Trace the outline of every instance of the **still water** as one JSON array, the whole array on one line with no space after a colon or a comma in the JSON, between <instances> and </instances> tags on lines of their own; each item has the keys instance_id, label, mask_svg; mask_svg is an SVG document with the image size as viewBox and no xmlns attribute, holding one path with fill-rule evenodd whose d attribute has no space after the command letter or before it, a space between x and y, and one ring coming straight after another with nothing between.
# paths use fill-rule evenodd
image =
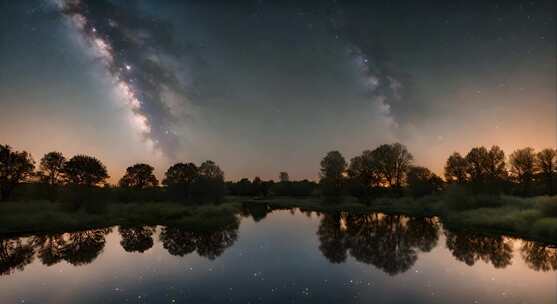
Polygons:
<instances>
[{"instance_id":1,"label":"still water","mask_svg":"<svg viewBox=\"0 0 557 304\"><path fill-rule=\"evenodd\" d=\"M557 303L557 249L537 243L499 236L485 236L447 231L437 220L375 214L322 214L290 210L247 210L238 216L238 221L209 232L200 232L174 227L117 227L60 234L3 237L0 244L0 303L524 303Z\"/></svg>"}]
</instances>

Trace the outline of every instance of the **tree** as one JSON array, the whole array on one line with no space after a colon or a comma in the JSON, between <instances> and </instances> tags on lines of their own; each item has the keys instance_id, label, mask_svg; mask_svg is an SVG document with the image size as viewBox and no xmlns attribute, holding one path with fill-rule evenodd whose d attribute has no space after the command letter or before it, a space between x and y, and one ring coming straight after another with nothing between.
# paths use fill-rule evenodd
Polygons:
<instances>
[{"instance_id":1,"label":"tree","mask_svg":"<svg viewBox=\"0 0 557 304\"><path fill-rule=\"evenodd\" d=\"M506 179L508 174L506 169L505 154L503 150L499 146L494 145L489 149L485 163L487 178L490 182L498 182L502 181Z\"/></svg>"},{"instance_id":2,"label":"tree","mask_svg":"<svg viewBox=\"0 0 557 304\"><path fill-rule=\"evenodd\" d=\"M27 180L33 174L34 166L34 162L30 154L25 151L13 151L9 145L0 145L0 200L5 201L9 198L15 187L19 184Z\"/></svg>"},{"instance_id":3,"label":"tree","mask_svg":"<svg viewBox=\"0 0 557 304\"><path fill-rule=\"evenodd\" d=\"M382 178L384 183L389 187L400 188L405 180L407 170L413 161L413 157L407 150L407 148L399 143L395 143L388 145L382 145L372 151L374 162L376 165L377 171Z\"/></svg>"},{"instance_id":4,"label":"tree","mask_svg":"<svg viewBox=\"0 0 557 304\"><path fill-rule=\"evenodd\" d=\"M253 181L252 183L252 187L254 195L258 196L263 195L263 192L262 187L263 183L260 177L256 176Z\"/></svg>"},{"instance_id":5,"label":"tree","mask_svg":"<svg viewBox=\"0 0 557 304\"><path fill-rule=\"evenodd\" d=\"M220 168L220 167L210 160L207 160L200 165L198 171L199 175L197 179L195 179L192 188L192 192L197 200L204 200L208 199L214 202L220 202L224 195L225 190L224 181L224 172Z\"/></svg>"},{"instance_id":6,"label":"tree","mask_svg":"<svg viewBox=\"0 0 557 304\"><path fill-rule=\"evenodd\" d=\"M469 174L471 182L484 182L486 175L485 165L488 153L487 149L484 147L473 147L466 156L466 160L468 164L467 170L468 176Z\"/></svg>"},{"instance_id":7,"label":"tree","mask_svg":"<svg viewBox=\"0 0 557 304\"><path fill-rule=\"evenodd\" d=\"M66 159L61 152L57 152L53 151L55 152L50 152L44 155L40 162L40 170L39 174L42 180L50 185L60 185L63 181L63 176Z\"/></svg>"},{"instance_id":8,"label":"tree","mask_svg":"<svg viewBox=\"0 0 557 304\"><path fill-rule=\"evenodd\" d=\"M280 172L279 177L279 181L282 182L288 182L289 180L289 176L287 172Z\"/></svg>"},{"instance_id":9,"label":"tree","mask_svg":"<svg viewBox=\"0 0 557 304\"><path fill-rule=\"evenodd\" d=\"M529 190L529 187L533 179L536 172L536 160L533 148L528 147L526 148L520 149L513 152L510 157L511 172L518 182L522 184L523 188L524 194L527 194Z\"/></svg>"},{"instance_id":10,"label":"tree","mask_svg":"<svg viewBox=\"0 0 557 304\"><path fill-rule=\"evenodd\" d=\"M76 155L66 162L64 169L64 175L68 183L76 185L91 186L95 186L105 182L109 177L107 170L103 163L95 157L84 155Z\"/></svg>"},{"instance_id":11,"label":"tree","mask_svg":"<svg viewBox=\"0 0 557 304\"><path fill-rule=\"evenodd\" d=\"M468 181L467 171L468 173L468 163L466 159L459 154L460 153L455 152L448 158L445 167L445 178L448 183L452 183L463 184Z\"/></svg>"},{"instance_id":12,"label":"tree","mask_svg":"<svg viewBox=\"0 0 557 304\"><path fill-rule=\"evenodd\" d=\"M195 164L191 163L178 163L173 165L166 171L165 176L162 183L166 186L176 185L180 184L181 185L189 185L199 175L198 170Z\"/></svg>"},{"instance_id":13,"label":"tree","mask_svg":"<svg viewBox=\"0 0 557 304\"><path fill-rule=\"evenodd\" d=\"M414 197L418 197L428 195L443 190L443 181L440 177L433 173L428 169L424 167L412 166L408 171L407 176L407 180L408 188Z\"/></svg>"},{"instance_id":14,"label":"tree","mask_svg":"<svg viewBox=\"0 0 557 304\"><path fill-rule=\"evenodd\" d=\"M372 151L368 150L364 150L361 155L354 157L350 160L350 164L347 171L349 178L349 190L352 195L362 199L366 199L374 187L381 186L382 178L377 167Z\"/></svg>"},{"instance_id":15,"label":"tree","mask_svg":"<svg viewBox=\"0 0 557 304\"><path fill-rule=\"evenodd\" d=\"M119 183L120 187L133 188L142 189L150 187L154 187L158 186L158 181L154 174L153 175L154 168L147 164L140 163L127 168L124 176L120 179Z\"/></svg>"},{"instance_id":16,"label":"tree","mask_svg":"<svg viewBox=\"0 0 557 304\"><path fill-rule=\"evenodd\" d=\"M347 164L344 158L339 151L331 151L325 156L321 162L320 182L322 186L323 193L326 195L337 195L341 194L344 182Z\"/></svg>"},{"instance_id":17,"label":"tree","mask_svg":"<svg viewBox=\"0 0 557 304\"><path fill-rule=\"evenodd\" d=\"M543 176L546 184L547 194L552 195L553 193L553 176L557 168L557 151L553 149L545 149L536 154L536 160L537 166Z\"/></svg>"},{"instance_id":18,"label":"tree","mask_svg":"<svg viewBox=\"0 0 557 304\"><path fill-rule=\"evenodd\" d=\"M199 175L199 171L196 165L192 163L178 163L173 165L166 171L165 176L162 183L169 188L170 192L176 197L177 196L183 199L191 197L191 186L193 182L197 179Z\"/></svg>"}]
</instances>

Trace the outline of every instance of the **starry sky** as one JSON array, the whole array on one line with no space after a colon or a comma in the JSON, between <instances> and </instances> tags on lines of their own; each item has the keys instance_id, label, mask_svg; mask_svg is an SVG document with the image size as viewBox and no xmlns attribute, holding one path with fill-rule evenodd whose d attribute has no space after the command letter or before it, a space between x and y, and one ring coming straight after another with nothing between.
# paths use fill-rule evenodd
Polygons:
<instances>
[{"instance_id":1,"label":"starry sky","mask_svg":"<svg viewBox=\"0 0 557 304\"><path fill-rule=\"evenodd\" d=\"M126 167L138 161L153 164L159 177L172 162L215 160L231 181L245 177L277 178L278 171L288 171L292 179L317 179L320 160L328 150L340 150L348 160L365 149L397 141L406 144L418 163L440 174L447 156L456 150L464 153L473 146L499 144L509 155L514 149L529 146L539 149L556 145L556 44L555 3L549 1L376 1L372 3L341 1L182 1L64 0L0 1L0 143L31 152L35 159L55 149L69 156L79 153L94 155L106 163L113 182L121 177Z\"/></svg>"}]
</instances>

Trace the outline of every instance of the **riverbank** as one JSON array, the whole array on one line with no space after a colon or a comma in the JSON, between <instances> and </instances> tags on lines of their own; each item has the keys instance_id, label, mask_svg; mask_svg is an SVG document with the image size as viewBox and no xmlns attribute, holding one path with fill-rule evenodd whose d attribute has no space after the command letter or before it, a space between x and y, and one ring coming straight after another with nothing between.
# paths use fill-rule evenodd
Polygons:
<instances>
[{"instance_id":1,"label":"riverbank","mask_svg":"<svg viewBox=\"0 0 557 304\"><path fill-rule=\"evenodd\" d=\"M465 196L458 194L452 193L421 198L402 197L398 198L381 198L368 203L363 203L351 197L343 197L333 201L314 197L303 198L285 197L260 198L242 197L229 197L220 205L190 205L172 202L132 203L117 203L109 204L99 210L83 208L76 211L67 209L64 204L41 201L31 201L7 202L0 204L0 234L14 234L42 232L57 232L122 225L126 226L143 225L172 225L187 226L191 229L206 230L214 229L238 220L236 215L245 207L256 206L262 207L269 212L274 209L298 208L309 211L328 212L378 212L419 217L439 216L446 228L496 234L509 235L553 244L557 244L557 197L539 197L523 198L508 196Z\"/></svg>"},{"instance_id":2,"label":"riverbank","mask_svg":"<svg viewBox=\"0 0 557 304\"><path fill-rule=\"evenodd\" d=\"M209 230L224 226L238 220L236 216L240 206L238 203L228 202L218 205L190 206L174 202L138 203L121 203L107 204L100 212L92 212L82 209L75 211L67 209L64 204L45 201L21 201L0 203L0 234L16 234L46 232L62 232L96 228L103 228L117 225L122 226L162 225L186 226L191 229L204 230Z\"/></svg>"},{"instance_id":3,"label":"riverbank","mask_svg":"<svg viewBox=\"0 0 557 304\"><path fill-rule=\"evenodd\" d=\"M281 197L265 200L253 199L244 201L244 203L255 204L267 204L271 209L278 208L298 208L311 211L330 212L338 211L361 212L378 212L392 214L402 214L417 217L439 217L446 228L492 234L507 235L554 244L557 244L557 197L544 196L525 198L509 196L463 196L459 194L451 193L447 194L418 198L405 197L399 198L380 198L367 204L361 203L352 198L344 198L328 203L317 198L291 198Z\"/></svg>"}]
</instances>

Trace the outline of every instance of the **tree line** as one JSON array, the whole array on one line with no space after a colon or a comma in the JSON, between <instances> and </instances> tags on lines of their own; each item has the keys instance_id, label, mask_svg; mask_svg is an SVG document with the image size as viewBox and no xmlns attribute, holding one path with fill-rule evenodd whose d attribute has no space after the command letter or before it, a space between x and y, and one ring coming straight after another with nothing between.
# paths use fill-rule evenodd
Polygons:
<instances>
[{"instance_id":1,"label":"tree line","mask_svg":"<svg viewBox=\"0 0 557 304\"><path fill-rule=\"evenodd\" d=\"M458 151L448 157L444 170L444 179L424 167L415 165L413 155L400 143L381 145L372 150L366 150L347 161L339 151L329 151L322 160L318 183L309 180L291 181L287 172L280 172L277 182L271 180L265 181L257 177L252 180L245 178L235 182L225 182L224 173L216 163L209 160L197 165L193 163L177 163L168 168L160 185L154 173L154 168L148 164L140 163L129 166L116 187L108 185L109 176L106 167L98 158L86 155L76 155L68 159L61 152L49 152L41 158L37 167L29 152L13 150L9 145L0 145L0 199L5 201L12 198L14 190L21 184L34 184L44 186L43 198L56 199L60 189L72 189L77 192L97 191L102 188L115 190L117 199L122 201L147 200L221 201L225 194L245 196L298 196L321 195L334 198L344 195L350 195L366 200L385 195L410 195L418 197L442 191L448 186L454 184L480 193L503 193L519 195L554 195L557 170L557 150L545 149L537 153L531 148L518 149L506 157L504 151L497 146L472 148L464 157Z\"/></svg>"},{"instance_id":2,"label":"tree line","mask_svg":"<svg viewBox=\"0 0 557 304\"><path fill-rule=\"evenodd\" d=\"M486 193L522 195L553 195L554 191L557 171L557 151L553 149L545 149L536 153L534 149L529 147L516 150L507 157L501 147L493 146L489 149L482 146L473 148L464 156L457 152L449 156L444 167L444 179L424 167L413 164L414 159L405 146L399 143L381 145L373 150L365 150L348 163L339 151L331 151L321 160L320 182L321 190L324 195L336 196L348 193L361 198L368 198L381 195L402 195L423 196L439 192L451 185L457 185L475 193Z\"/></svg>"}]
</instances>

